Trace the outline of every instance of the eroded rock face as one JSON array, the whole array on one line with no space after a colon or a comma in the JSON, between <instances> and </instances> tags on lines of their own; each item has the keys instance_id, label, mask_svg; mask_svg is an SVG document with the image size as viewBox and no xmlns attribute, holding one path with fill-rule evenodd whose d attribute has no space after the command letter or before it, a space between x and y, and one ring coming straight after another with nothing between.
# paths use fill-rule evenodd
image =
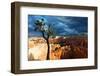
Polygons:
<instances>
[{"instance_id":1,"label":"eroded rock face","mask_svg":"<svg viewBox=\"0 0 100 76\"><path fill-rule=\"evenodd\" d=\"M71 49L70 46L66 46L68 45L61 47L60 45L58 46L54 45L55 49L54 47L53 50L52 49L50 54L51 54L50 58L51 56L51 60L60 59L64 59L65 57L65 59L69 58L69 54Z\"/></svg>"},{"instance_id":2,"label":"eroded rock face","mask_svg":"<svg viewBox=\"0 0 100 76\"><path fill-rule=\"evenodd\" d=\"M28 60L46 60L47 52L47 44L45 43L41 43L43 44L38 44L35 46L29 49L28 56L29 57ZM50 60L53 60L60 59L62 51L62 50L59 44L50 44L50 52L49 57L50 55Z\"/></svg>"},{"instance_id":3,"label":"eroded rock face","mask_svg":"<svg viewBox=\"0 0 100 76\"><path fill-rule=\"evenodd\" d=\"M53 60L60 59L62 51L61 48L62 47L58 44L52 44L51 47L50 55L50 59Z\"/></svg>"},{"instance_id":4,"label":"eroded rock face","mask_svg":"<svg viewBox=\"0 0 100 76\"><path fill-rule=\"evenodd\" d=\"M70 50L65 51L67 50L66 49L64 50L63 51L61 58L62 59L69 59L82 58L87 58L88 56L88 43L87 38L68 38L65 40L65 44L68 46L69 45L70 46Z\"/></svg>"},{"instance_id":5,"label":"eroded rock face","mask_svg":"<svg viewBox=\"0 0 100 76\"><path fill-rule=\"evenodd\" d=\"M87 48L85 48L81 46L73 46L73 58L87 58L88 56Z\"/></svg>"},{"instance_id":6,"label":"eroded rock face","mask_svg":"<svg viewBox=\"0 0 100 76\"><path fill-rule=\"evenodd\" d=\"M73 38L65 38L63 41L62 39L61 37L59 40L60 43L62 41L65 43L62 45L61 46L58 42L54 43L53 44L53 40L51 40L50 47L50 52L49 57L50 55L50 60L64 59L68 59L81 58L87 58L88 56L88 48L87 44L88 46L87 39L83 39L79 38L80 39L76 38L77 39ZM39 39L36 38L36 41L35 39L29 40L29 45L28 56L28 60L46 60L47 54L47 44L43 38ZM56 41L58 41L58 40L59 39L55 40Z\"/></svg>"},{"instance_id":7,"label":"eroded rock face","mask_svg":"<svg viewBox=\"0 0 100 76\"><path fill-rule=\"evenodd\" d=\"M62 50L61 59L67 59L71 58L72 50L71 52L71 47L69 46L65 46Z\"/></svg>"}]
</instances>

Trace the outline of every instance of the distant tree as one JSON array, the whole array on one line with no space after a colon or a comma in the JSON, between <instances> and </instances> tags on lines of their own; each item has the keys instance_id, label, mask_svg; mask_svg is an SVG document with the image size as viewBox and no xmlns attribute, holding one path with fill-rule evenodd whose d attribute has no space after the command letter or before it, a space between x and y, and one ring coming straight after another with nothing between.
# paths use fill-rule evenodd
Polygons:
<instances>
[{"instance_id":1,"label":"distant tree","mask_svg":"<svg viewBox=\"0 0 100 76\"><path fill-rule=\"evenodd\" d=\"M52 27L52 24L49 24L47 26L43 18L41 19L39 19L35 21L36 28L33 30L41 32L42 36L46 41L48 49L47 50L47 58L45 59L49 60L50 59L49 55L50 51L50 47L49 40L50 36L53 36L54 38L54 31Z\"/></svg>"}]
</instances>

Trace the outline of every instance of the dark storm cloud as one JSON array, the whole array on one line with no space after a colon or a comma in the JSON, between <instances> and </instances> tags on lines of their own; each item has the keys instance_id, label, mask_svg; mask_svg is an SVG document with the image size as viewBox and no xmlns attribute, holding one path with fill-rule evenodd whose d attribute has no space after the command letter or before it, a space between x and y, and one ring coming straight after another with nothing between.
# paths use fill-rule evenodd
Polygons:
<instances>
[{"instance_id":1,"label":"dark storm cloud","mask_svg":"<svg viewBox=\"0 0 100 76\"><path fill-rule=\"evenodd\" d=\"M39 32L34 31L35 25L36 24L34 24L36 20L44 18L42 19L44 19L46 24L48 25L49 24L53 24L52 27L56 33L56 35L77 35L81 33L87 33L88 22L88 18L86 17L79 17L65 16L52 16L38 15L28 15L28 30L29 36L41 36L41 33Z\"/></svg>"}]
</instances>

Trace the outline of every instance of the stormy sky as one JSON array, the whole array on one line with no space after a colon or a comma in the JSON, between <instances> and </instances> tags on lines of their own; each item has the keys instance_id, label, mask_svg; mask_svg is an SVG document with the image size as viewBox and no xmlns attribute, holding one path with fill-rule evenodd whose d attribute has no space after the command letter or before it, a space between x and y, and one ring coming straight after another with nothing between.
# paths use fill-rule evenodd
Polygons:
<instances>
[{"instance_id":1,"label":"stormy sky","mask_svg":"<svg viewBox=\"0 0 100 76\"><path fill-rule=\"evenodd\" d=\"M36 20L43 19L44 19L45 22L48 27L49 24L53 24L51 26L56 34L56 36L61 35L61 36L65 35L63 36L72 35L78 35L82 33L87 33L88 29L88 18L86 17L81 17L67 16L57 16L43 15L28 15L28 35L29 37L36 36L41 36L41 33L36 31L34 31L34 30L36 26L35 24L34 24Z\"/></svg>"}]
</instances>

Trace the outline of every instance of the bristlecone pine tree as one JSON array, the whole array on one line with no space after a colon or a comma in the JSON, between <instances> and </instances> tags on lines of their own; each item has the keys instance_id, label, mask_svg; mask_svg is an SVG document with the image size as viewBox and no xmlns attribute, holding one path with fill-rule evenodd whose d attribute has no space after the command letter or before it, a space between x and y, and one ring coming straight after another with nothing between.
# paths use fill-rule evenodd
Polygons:
<instances>
[{"instance_id":1,"label":"bristlecone pine tree","mask_svg":"<svg viewBox=\"0 0 100 76\"><path fill-rule=\"evenodd\" d=\"M49 37L54 35L54 31L52 27L51 28L52 24L46 25L45 21L43 20L45 19L39 19L35 21L35 24L36 26L34 30L40 32L41 32L42 36L46 41L48 49L47 50L47 58L45 59L49 60L51 58L49 56L50 50Z\"/></svg>"}]
</instances>

